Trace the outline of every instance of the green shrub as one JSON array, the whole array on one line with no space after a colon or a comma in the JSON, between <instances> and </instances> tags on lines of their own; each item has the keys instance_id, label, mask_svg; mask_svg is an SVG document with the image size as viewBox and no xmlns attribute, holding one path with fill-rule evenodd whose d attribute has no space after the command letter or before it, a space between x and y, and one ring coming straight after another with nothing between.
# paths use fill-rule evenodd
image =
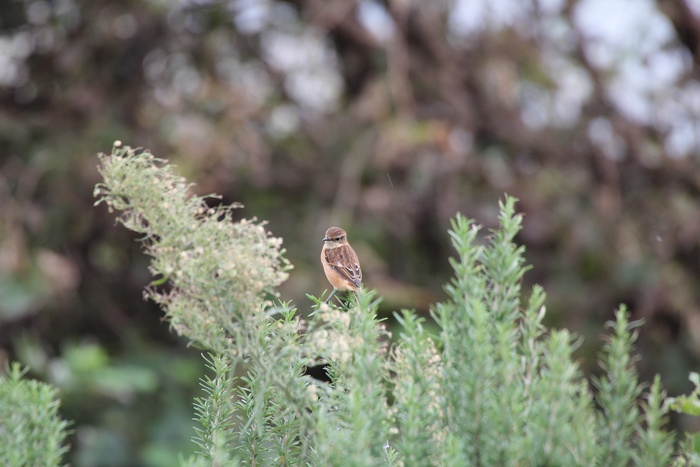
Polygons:
<instances>
[{"instance_id":1,"label":"green shrub","mask_svg":"<svg viewBox=\"0 0 700 467\"><path fill-rule=\"evenodd\" d=\"M673 435L663 430L668 409L658 377L645 395L634 366L633 348L639 323L630 323L624 307L619 310L599 359L604 373L589 384L572 355L578 343L567 330L547 330L543 325L545 295L540 286L523 292L524 248L513 243L523 218L515 212L515 199L507 197L500 207L500 227L483 240L476 224L457 214L449 231L458 256L450 260L456 275L446 287L448 299L431 310L440 332L429 334L423 320L406 310L396 315L400 328L395 343L376 316L377 302L374 292L361 292L345 311L315 299L311 312L303 316L277 299L276 288L286 277L291 266L284 260L280 240L271 236L257 220L232 221L231 207L208 208L204 198L190 195L189 185L164 162L147 153L116 145L111 155L100 155L102 183L95 188L100 201L121 212L121 223L142 235L145 252L152 256L151 271L158 279L147 288L147 295L162 306L175 331L211 352L205 357L214 375L203 379L206 395L195 402L199 457L182 461L189 465L480 465L667 465L673 462ZM304 367L326 361L333 384L327 385L302 375Z\"/></svg>"},{"instance_id":2,"label":"green shrub","mask_svg":"<svg viewBox=\"0 0 700 467\"><path fill-rule=\"evenodd\" d=\"M58 414L59 403L56 389L39 381L21 379L27 371L21 369L19 363L13 363L6 374L0 374L0 466L55 466L60 464L62 457L68 449L65 443L68 423L60 418Z\"/></svg>"}]
</instances>

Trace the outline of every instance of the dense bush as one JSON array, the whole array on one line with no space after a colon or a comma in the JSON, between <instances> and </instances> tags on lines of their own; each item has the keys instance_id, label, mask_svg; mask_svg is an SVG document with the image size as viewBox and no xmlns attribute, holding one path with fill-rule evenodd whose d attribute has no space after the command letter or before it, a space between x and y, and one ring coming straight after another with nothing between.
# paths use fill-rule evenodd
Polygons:
<instances>
[{"instance_id":1,"label":"dense bush","mask_svg":"<svg viewBox=\"0 0 700 467\"><path fill-rule=\"evenodd\" d=\"M0 441L0 466L55 466L60 464L63 455L68 449L65 440L68 433L68 423L60 418L58 414L59 402L56 389L40 381L21 379L27 371L21 369L19 363L14 363L5 374L0 373Z\"/></svg>"},{"instance_id":2,"label":"dense bush","mask_svg":"<svg viewBox=\"0 0 700 467\"><path fill-rule=\"evenodd\" d=\"M205 357L214 375L203 380L205 395L196 401L198 456L185 461L193 465L208 464L419 465L669 465L674 458L673 435L663 430L668 408L658 376L645 395L634 367L633 348L639 323L629 322L624 307L618 311L600 356L601 375L588 384L573 356L578 341L566 330L548 330L543 326L545 293L540 287L520 290L525 271L524 248L513 243L523 218L515 212L515 199L507 197L500 206L500 228L483 239L476 224L457 214L449 231L458 256L450 261L456 275L446 287L448 299L431 308L437 331L433 333L409 310L396 315L401 325L398 336L391 336L377 318L375 293L362 291L345 310L316 300L308 316L277 300L275 291L291 267L284 259L280 241L255 220L233 221L232 207L209 207L205 198L190 195L188 184L166 163L147 152L116 145L112 155L100 155L103 180L94 190L100 201L121 212L120 222L143 236L144 249L152 258L151 273L158 278L148 287L147 295L162 306L176 332L212 352ZM305 366L327 362L331 385L302 375Z\"/></svg>"}]
</instances>

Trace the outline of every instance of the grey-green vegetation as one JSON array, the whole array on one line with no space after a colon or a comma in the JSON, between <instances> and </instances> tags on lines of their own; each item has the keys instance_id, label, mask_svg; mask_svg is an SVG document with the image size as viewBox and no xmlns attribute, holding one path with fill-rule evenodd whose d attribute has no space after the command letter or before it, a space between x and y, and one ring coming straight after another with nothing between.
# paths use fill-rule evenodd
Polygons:
<instances>
[{"instance_id":1,"label":"grey-green vegetation","mask_svg":"<svg viewBox=\"0 0 700 467\"><path fill-rule=\"evenodd\" d=\"M639 381L633 357L639 322L629 322L625 307L619 308L599 357L602 373L589 384L573 355L578 341L567 330L550 330L543 326L545 294L541 287L521 290L522 277L528 268L523 258L524 248L513 241L523 222L510 196L500 204L500 227L483 238L476 223L457 214L449 231L457 254L451 261L455 277L445 286L449 298L431 309L438 330L433 332L409 310L397 314L401 330L391 337L377 316L376 293L364 291L344 309L317 300L308 314L279 301L275 291L290 269L279 240L266 231L264 223L254 219L234 221L233 206L211 208L206 198L191 195L188 183L167 164L149 153L116 144L111 155L100 155L100 172L105 180L95 188L98 201L121 213L120 222L142 235L143 250L152 257L150 269L155 279L146 294L162 306L174 330L202 348L212 375L201 380L206 393L195 401L198 454L182 462L189 465L587 465L663 465L688 463L690 453L674 453L673 438L664 428L668 408L658 377L647 391ZM319 361L328 362L332 385L302 375L304 367Z\"/></svg>"},{"instance_id":2,"label":"grey-green vegetation","mask_svg":"<svg viewBox=\"0 0 700 467\"><path fill-rule=\"evenodd\" d=\"M68 449L65 440L68 434L68 422L61 419L58 413L59 403L57 390L47 384L34 380L22 379L26 372L18 363L13 363L3 375L0 371L0 466L57 466Z\"/></svg>"}]
</instances>

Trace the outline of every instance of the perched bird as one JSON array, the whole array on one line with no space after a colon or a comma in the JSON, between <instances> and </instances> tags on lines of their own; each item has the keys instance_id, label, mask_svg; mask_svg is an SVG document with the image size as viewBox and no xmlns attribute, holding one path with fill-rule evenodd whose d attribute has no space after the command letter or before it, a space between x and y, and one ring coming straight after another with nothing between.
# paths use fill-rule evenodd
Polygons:
<instances>
[{"instance_id":1,"label":"perched bird","mask_svg":"<svg viewBox=\"0 0 700 467\"><path fill-rule=\"evenodd\" d=\"M355 252L348 242L346 232L342 229L338 227L330 227L326 232L323 239L324 245L321 254L321 260L325 274L328 280L334 288L330 295L326 301L327 304L338 291L350 291L357 292L361 285L362 279L362 274L358 258Z\"/></svg>"}]
</instances>

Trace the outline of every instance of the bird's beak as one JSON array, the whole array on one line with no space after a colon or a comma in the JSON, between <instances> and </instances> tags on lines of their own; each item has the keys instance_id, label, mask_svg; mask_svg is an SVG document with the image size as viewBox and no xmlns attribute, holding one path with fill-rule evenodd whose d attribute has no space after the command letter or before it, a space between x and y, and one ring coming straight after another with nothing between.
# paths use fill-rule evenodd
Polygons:
<instances>
[{"instance_id":1,"label":"bird's beak","mask_svg":"<svg viewBox=\"0 0 700 467\"><path fill-rule=\"evenodd\" d=\"M323 242L330 241L330 238L326 237L325 236L322 240Z\"/></svg>"}]
</instances>

